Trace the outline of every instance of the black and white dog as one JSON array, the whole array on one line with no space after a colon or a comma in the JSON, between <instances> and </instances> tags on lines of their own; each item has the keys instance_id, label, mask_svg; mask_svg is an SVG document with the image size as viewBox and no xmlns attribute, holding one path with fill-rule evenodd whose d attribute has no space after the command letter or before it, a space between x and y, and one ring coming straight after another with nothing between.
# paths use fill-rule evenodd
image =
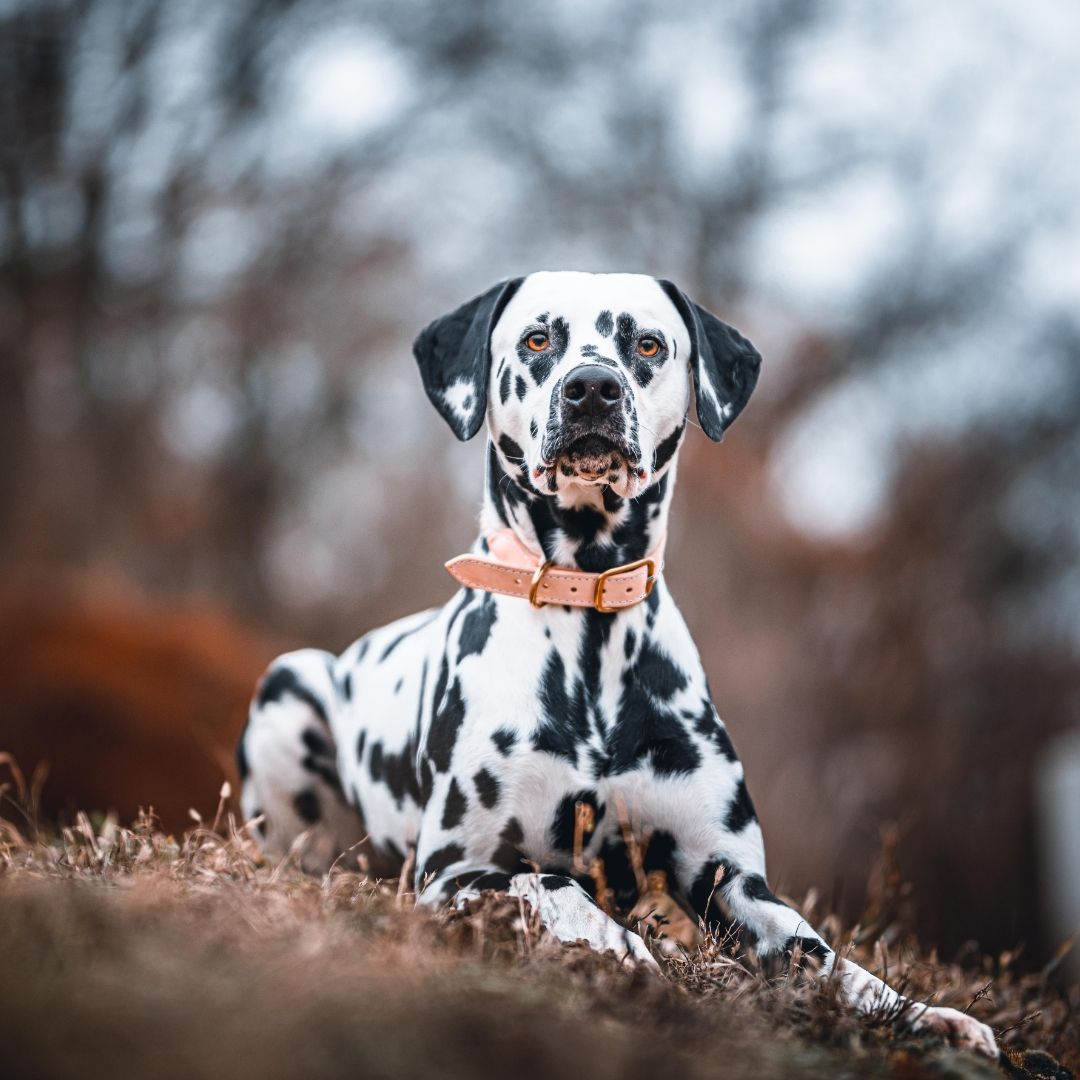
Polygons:
<instances>
[{"instance_id":1,"label":"black and white dog","mask_svg":"<svg viewBox=\"0 0 1080 1080\"><path fill-rule=\"evenodd\" d=\"M375 872L396 874L414 846L418 903L460 902L489 889L525 898L556 937L616 952L629 963L656 964L644 941L597 905L595 882L580 871L602 860L607 910L627 911L637 894L626 838L649 830L643 870L664 872L673 895L689 913L726 932L733 927L761 958L801 952L838 971L843 996L858 1010L904 1003L896 991L835 952L766 885L762 834L730 738L713 705L697 650L660 574L677 458L693 387L701 428L717 442L746 404L757 380L761 357L746 339L666 282L639 275L542 272L499 285L425 328L413 346L427 393L459 439L469 439L487 422L486 484L480 535L472 553L447 564L465 586L447 605L370 632L338 657L316 649L293 652L274 661L260 684L238 752L244 814L262 818L262 843L271 854L288 851L303 833L305 866L322 867L362 839ZM956 1010L912 1005L906 1019L992 1057L998 1050L991 1029Z\"/></svg>"}]
</instances>

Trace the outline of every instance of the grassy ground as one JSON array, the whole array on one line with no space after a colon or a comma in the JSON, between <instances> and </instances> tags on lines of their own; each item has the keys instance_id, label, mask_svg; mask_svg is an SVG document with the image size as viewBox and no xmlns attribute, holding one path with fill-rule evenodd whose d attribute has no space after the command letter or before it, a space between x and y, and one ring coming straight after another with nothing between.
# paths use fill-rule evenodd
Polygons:
<instances>
[{"instance_id":1,"label":"grassy ground","mask_svg":"<svg viewBox=\"0 0 1080 1080\"><path fill-rule=\"evenodd\" d=\"M665 957L663 978L622 970L614 960L550 940L517 902L490 894L466 912L416 913L404 889L338 869L321 880L305 876L289 863L269 866L223 813L213 827L199 825L177 841L144 819L129 830L83 818L56 837L31 839L0 821L0 1074L5 1077L244 1078L537 1076L642 1077L932 1077L1067 1076L1080 1062L1080 989L1054 990L1042 974L1018 975L1009 958L969 957L963 966L943 964L898 942L892 929L861 935L853 957L879 971L887 958L890 979L916 997L966 1008L1003 1033L1008 1059L997 1065L903 1033L887 1018L860 1021L834 1006L831 990L792 977L770 984L711 940Z\"/></svg>"}]
</instances>

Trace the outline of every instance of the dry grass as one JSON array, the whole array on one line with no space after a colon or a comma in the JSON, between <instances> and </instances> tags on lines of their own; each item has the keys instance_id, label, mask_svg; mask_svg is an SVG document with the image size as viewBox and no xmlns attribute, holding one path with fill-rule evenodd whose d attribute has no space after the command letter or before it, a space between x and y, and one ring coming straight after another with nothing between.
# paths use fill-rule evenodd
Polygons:
<instances>
[{"instance_id":1,"label":"dry grass","mask_svg":"<svg viewBox=\"0 0 1080 1080\"><path fill-rule=\"evenodd\" d=\"M417 913L405 889L336 868L321 881L304 875L290 861L268 866L223 807L213 823L199 823L179 839L163 834L145 815L129 829L83 817L56 836L31 838L0 820L0 1074L15 1077L426 1077L587 1075L593 1077L992 1077L1004 1074L1066 1077L1078 1063L1077 988L1053 990L1044 974L1019 974L1014 957L981 957L950 965L917 954L888 927L860 935L833 933L834 940L858 940L853 957L887 974L914 996L967 1008L1001 1031L1012 1061L997 1066L902 1033L886 1018L859 1020L835 1007L830 991L794 977L769 983L713 941L664 958L665 978L623 971L613 960L551 941L517 902L490 894L465 912Z\"/></svg>"}]
</instances>

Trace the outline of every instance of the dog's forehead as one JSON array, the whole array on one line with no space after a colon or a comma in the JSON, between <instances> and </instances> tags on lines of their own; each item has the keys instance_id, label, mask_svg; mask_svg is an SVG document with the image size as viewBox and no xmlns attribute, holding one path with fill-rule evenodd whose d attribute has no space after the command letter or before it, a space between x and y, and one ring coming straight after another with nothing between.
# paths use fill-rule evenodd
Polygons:
<instances>
[{"instance_id":1,"label":"dog's forehead","mask_svg":"<svg viewBox=\"0 0 1080 1080\"><path fill-rule=\"evenodd\" d=\"M597 274L573 271L541 271L527 276L499 320L499 328L515 329L538 321L541 317L566 319L572 332L591 328L602 311L615 318L624 313L630 314L640 326L657 325L673 328L681 327L682 322L674 305L654 277L637 274Z\"/></svg>"}]
</instances>

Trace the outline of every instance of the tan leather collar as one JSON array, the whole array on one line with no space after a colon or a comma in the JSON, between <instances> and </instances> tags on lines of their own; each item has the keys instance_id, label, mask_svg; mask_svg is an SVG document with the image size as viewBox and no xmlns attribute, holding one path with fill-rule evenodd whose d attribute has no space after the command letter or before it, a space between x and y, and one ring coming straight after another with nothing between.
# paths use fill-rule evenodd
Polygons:
<instances>
[{"instance_id":1,"label":"tan leather collar","mask_svg":"<svg viewBox=\"0 0 1080 1080\"><path fill-rule=\"evenodd\" d=\"M489 555L466 554L455 557L445 564L447 571L461 584L467 587L527 599L537 608L549 604L591 608L607 614L638 604L649 595L663 568L664 537L646 558L598 573L594 573L558 566L527 549L510 529L502 529L487 537Z\"/></svg>"}]
</instances>

